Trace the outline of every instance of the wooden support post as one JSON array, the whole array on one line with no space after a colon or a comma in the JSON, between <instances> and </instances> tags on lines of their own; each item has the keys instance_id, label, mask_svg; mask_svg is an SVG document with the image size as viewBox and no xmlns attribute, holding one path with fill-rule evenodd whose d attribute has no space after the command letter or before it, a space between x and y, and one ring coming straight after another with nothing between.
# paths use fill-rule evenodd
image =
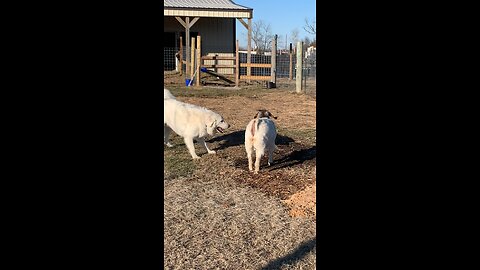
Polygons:
<instances>
[{"instance_id":1,"label":"wooden support post","mask_svg":"<svg viewBox=\"0 0 480 270\"><path fill-rule=\"evenodd\" d=\"M251 48L252 30L252 19L250 18L248 18L248 34L247 53L247 63L250 64L251 62ZM248 76L247 82L250 83L251 70L251 66L247 66L247 78Z\"/></svg>"},{"instance_id":2,"label":"wooden support post","mask_svg":"<svg viewBox=\"0 0 480 270\"><path fill-rule=\"evenodd\" d=\"M303 60L302 58L303 48L302 50L303 45L301 41L300 40L297 44L297 54L296 73L296 91L297 93L301 93L302 83L302 68L303 70L302 61Z\"/></svg>"},{"instance_id":3,"label":"wooden support post","mask_svg":"<svg viewBox=\"0 0 480 270\"><path fill-rule=\"evenodd\" d=\"M276 63L277 45L277 34L276 36L275 34L272 42L271 61L271 78L270 82L272 83L271 87L274 88L276 88Z\"/></svg>"},{"instance_id":4,"label":"wooden support post","mask_svg":"<svg viewBox=\"0 0 480 270\"><path fill-rule=\"evenodd\" d=\"M235 86L238 87L239 87L240 68L239 59L239 42L240 41L236 40L236 55L235 59L236 63L235 74Z\"/></svg>"},{"instance_id":5,"label":"wooden support post","mask_svg":"<svg viewBox=\"0 0 480 270\"><path fill-rule=\"evenodd\" d=\"M183 41L181 35L180 37L180 44L179 48L180 52L179 58L180 66L180 75L183 75Z\"/></svg>"},{"instance_id":6,"label":"wooden support post","mask_svg":"<svg viewBox=\"0 0 480 270\"><path fill-rule=\"evenodd\" d=\"M191 37L191 60L190 79L194 80L193 79L193 77L195 69L195 37ZM193 82L192 83L193 85Z\"/></svg>"},{"instance_id":7,"label":"wooden support post","mask_svg":"<svg viewBox=\"0 0 480 270\"><path fill-rule=\"evenodd\" d=\"M192 65L191 57L194 57L194 53L190 54L190 45L190 29L199 19L199 17L195 17L190 23L190 17L185 17L185 21L183 21L181 17L176 16L175 19L185 28L186 56L186 75L188 78L189 74L193 73L192 69L196 68ZM181 52L183 55L182 44L182 39L180 36L180 44ZM183 67L183 57L180 57L180 61ZM194 51L195 45L193 42L192 47L192 51ZM183 69L181 69L181 76L183 72Z\"/></svg>"},{"instance_id":8,"label":"wooden support post","mask_svg":"<svg viewBox=\"0 0 480 270\"><path fill-rule=\"evenodd\" d=\"M185 29L186 37L186 75L188 77L190 73L190 65L191 61L190 52L190 26L189 28L190 22L190 18L188 17L186 17L186 25Z\"/></svg>"},{"instance_id":9,"label":"wooden support post","mask_svg":"<svg viewBox=\"0 0 480 270\"><path fill-rule=\"evenodd\" d=\"M218 54L215 54L214 59L213 57L214 64L213 62L214 68L214 72L218 73L218 67L217 69L218 61Z\"/></svg>"},{"instance_id":10,"label":"wooden support post","mask_svg":"<svg viewBox=\"0 0 480 270\"><path fill-rule=\"evenodd\" d=\"M196 57L197 61L196 68L196 86L200 86L200 81L201 75L200 71L201 65L201 37L199 36L197 36L197 52Z\"/></svg>"},{"instance_id":11,"label":"wooden support post","mask_svg":"<svg viewBox=\"0 0 480 270\"><path fill-rule=\"evenodd\" d=\"M291 82L293 75L293 59L292 55L293 57L292 47L292 43L290 43L289 58L289 79Z\"/></svg>"}]
</instances>

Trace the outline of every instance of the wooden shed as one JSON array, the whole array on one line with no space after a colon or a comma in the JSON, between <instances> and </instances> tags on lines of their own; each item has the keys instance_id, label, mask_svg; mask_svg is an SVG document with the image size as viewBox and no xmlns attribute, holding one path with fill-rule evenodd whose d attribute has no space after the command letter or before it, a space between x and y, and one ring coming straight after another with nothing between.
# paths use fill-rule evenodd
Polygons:
<instances>
[{"instance_id":1,"label":"wooden shed","mask_svg":"<svg viewBox=\"0 0 480 270\"><path fill-rule=\"evenodd\" d=\"M202 55L210 55L214 54L219 55L231 56L235 53L236 41L236 20L239 20L248 31L248 50L251 51L251 27L253 15L253 9L236 4L232 1L228 0L164 0L164 58L171 58L173 53L179 51L181 39L182 41L184 59L189 63L190 55L191 37L201 36L201 49ZM231 73L231 69L224 69L217 72L227 74ZM165 70L171 70L172 66L166 66Z\"/></svg>"}]
</instances>

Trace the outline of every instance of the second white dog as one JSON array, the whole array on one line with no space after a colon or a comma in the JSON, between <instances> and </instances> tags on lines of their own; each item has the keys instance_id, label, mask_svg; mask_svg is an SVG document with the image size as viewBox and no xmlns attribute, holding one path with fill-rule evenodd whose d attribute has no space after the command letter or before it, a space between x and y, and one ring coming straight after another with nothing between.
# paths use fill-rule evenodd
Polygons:
<instances>
[{"instance_id":1,"label":"second white dog","mask_svg":"<svg viewBox=\"0 0 480 270\"><path fill-rule=\"evenodd\" d=\"M259 110L255 116L253 120L250 121L246 128L245 135L245 144L249 166L249 170L252 171L253 169L253 161L252 154L254 149L256 155L255 166L255 175L259 172L260 167L260 163L261 157L265 155L268 151L268 165L270 166L273 162L273 153L276 148L275 141L277 134L276 128L274 122L269 118L272 117L276 119L269 111L265 110Z\"/></svg>"},{"instance_id":2,"label":"second white dog","mask_svg":"<svg viewBox=\"0 0 480 270\"><path fill-rule=\"evenodd\" d=\"M214 135L217 131L221 133L230 126L223 118L220 114L217 113L200 106L195 105L182 102L170 97L166 99L168 90L164 90L164 142L167 146L171 146L168 139L171 131L184 138L185 144L193 159L199 159L200 157L195 153L194 140L203 145L209 154L213 154L216 152L209 149L205 141L205 137Z\"/></svg>"}]
</instances>

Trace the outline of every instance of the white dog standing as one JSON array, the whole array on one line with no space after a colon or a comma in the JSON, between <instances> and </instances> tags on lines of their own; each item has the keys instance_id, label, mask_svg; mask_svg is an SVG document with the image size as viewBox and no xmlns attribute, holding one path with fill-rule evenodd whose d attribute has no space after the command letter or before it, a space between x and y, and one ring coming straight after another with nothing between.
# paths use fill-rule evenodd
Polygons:
<instances>
[{"instance_id":1,"label":"white dog standing","mask_svg":"<svg viewBox=\"0 0 480 270\"><path fill-rule=\"evenodd\" d=\"M214 135L216 131L223 133L223 131L231 126L227 123L226 123L221 115L205 108L195 105L182 102L172 98L164 98L164 140L165 144L169 145L168 139L172 129L175 133L184 138L185 143L193 159L201 158L195 153L195 149L193 140L195 140L203 145L209 154L213 154L216 152L209 149L205 141L205 137L208 135ZM166 97L168 90L164 90L164 96Z\"/></svg>"},{"instance_id":2,"label":"white dog standing","mask_svg":"<svg viewBox=\"0 0 480 270\"><path fill-rule=\"evenodd\" d=\"M254 117L254 119L250 121L246 128L245 135L245 146L247 154L249 169L251 172L253 169L253 164L252 155L254 149L256 154L255 169L255 173L258 174L260 167L260 162L261 158L267 150L268 154L268 165L270 166L273 162L273 153L276 148L275 141L277 134L276 128L274 123L269 117L276 119L269 111L265 110L259 110Z\"/></svg>"},{"instance_id":3,"label":"white dog standing","mask_svg":"<svg viewBox=\"0 0 480 270\"><path fill-rule=\"evenodd\" d=\"M169 137L171 132L172 131L170 127L164 124L164 144L168 146L169 147L173 147L173 146L168 140ZM170 91L164 88L164 100L169 99L176 99Z\"/></svg>"},{"instance_id":4,"label":"white dog standing","mask_svg":"<svg viewBox=\"0 0 480 270\"><path fill-rule=\"evenodd\" d=\"M164 88L164 99L176 99L170 91Z\"/></svg>"}]
</instances>

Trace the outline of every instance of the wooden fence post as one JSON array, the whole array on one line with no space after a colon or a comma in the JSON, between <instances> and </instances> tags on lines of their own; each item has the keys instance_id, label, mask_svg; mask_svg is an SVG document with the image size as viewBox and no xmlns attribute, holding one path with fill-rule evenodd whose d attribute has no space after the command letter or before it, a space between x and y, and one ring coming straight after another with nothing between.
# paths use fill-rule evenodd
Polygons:
<instances>
[{"instance_id":1,"label":"wooden fence post","mask_svg":"<svg viewBox=\"0 0 480 270\"><path fill-rule=\"evenodd\" d=\"M180 53L179 57L180 67L180 75L183 75L183 45L182 38L180 35L180 47L179 45Z\"/></svg>"},{"instance_id":2,"label":"wooden fence post","mask_svg":"<svg viewBox=\"0 0 480 270\"><path fill-rule=\"evenodd\" d=\"M185 20L186 26L185 34L186 32L186 77L190 76L189 75L191 66L190 65L191 60L190 51L190 26L189 28L190 22L190 18L188 17L187 16Z\"/></svg>"},{"instance_id":3,"label":"wooden fence post","mask_svg":"<svg viewBox=\"0 0 480 270\"><path fill-rule=\"evenodd\" d=\"M277 45L277 35L274 35L274 37L272 43L271 62L271 80L270 80L272 83L271 87L274 88L276 88L276 63Z\"/></svg>"},{"instance_id":4,"label":"wooden fence post","mask_svg":"<svg viewBox=\"0 0 480 270\"><path fill-rule=\"evenodd\" d=\"M201 61L201 36L197 36L197 55L196 60L197 58L196 73L196 86L200 86L200 81L201 73L200 75Z\"/></svg>"},{"instance_id":5,"label":"wooden fence post","mask_svg":"<svg viewBox=\"0 0 480 270\"><path fill-rule=\"evenodd\" d=\"M303 69L302 63L302 59L303 45L301 41L300 40L297 44L297 54L296 73L296 91L297 93L301 93L302 87L302 67Z\"/></svg>"},{"instance_id":6,"label":"wooden fence post","mask_svg":"<svg viewBox=\"0 0 480 270\"><path fill-rule=\"evenodd\" d=\"M239 42L240 41L236 40L236 55L235 59L236 63L235 62L236 67L235 74L235 83L236 87L239 87L240 68L239 61Z\"/></svg>"},{"instance_id":7,"label":"wooden fence post","mask_svg":"<svg viewBox=\"0 0 480 270\"><path fill-rule=\"evenodd\" d=\"M290 43L289 58L289 79L291 82L293 75L293 63L292 59L293 61L292 54L293 56L292 47L292 43Z\"/></svg>"},{"instance_id":8,"label":"wooden fence post","mask_svg":"<svg viewBox=\"0 0 480 270\"><path fill-rule=\"evenodd\" d=\"M193 76L195 68L195 37L191 37L191 54L190 73L190 79L193 80ZM193 85L193 82L192 83Z\"/></svg>"},{"instance_id":9,"label":"wooden fence post","mask_svg":"<svg viewBox=\"0 0 480 270\"><path fill-rule=\"evenodd\" d=\"M247 79L248 77L247 82L250 83L251 69L250 65L251 63L251 48L252 30L252 19L250 18L248 18L248 34L247 53Z\"/></svg>"}]
</instances>

